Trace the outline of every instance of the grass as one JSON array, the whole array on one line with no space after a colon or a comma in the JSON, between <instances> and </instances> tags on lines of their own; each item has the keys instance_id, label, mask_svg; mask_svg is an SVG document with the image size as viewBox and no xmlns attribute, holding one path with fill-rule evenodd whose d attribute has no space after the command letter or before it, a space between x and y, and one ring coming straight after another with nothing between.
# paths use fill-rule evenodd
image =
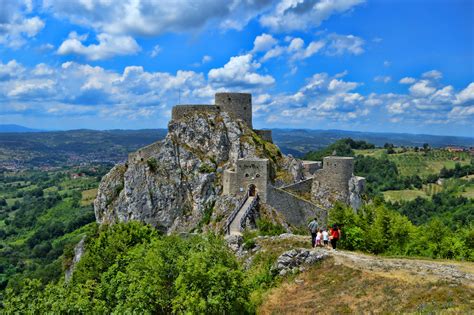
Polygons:
<instances>
[{"instance_id":1,"label":"grass","mask_svg":"<svg viewBox=\"0 0 474 315\"><path fill-rule=\"evenodd\" d=\"M440 282L419 281L415 283L402 280L375 275L370 272L362 271L335 264L333 259L329 259L312 267L308 271L301 274L295 279L290 278L286 280L279 286L270 290L263 298L263 302L258 309L257 314L306 314L325 313L329 314L354 313L436 313L440 312L455 313L469 313L473 311L474 290L463 285Z\"/></svg>"},{"instance_id":2,"label":"grass","mask_svg":"<svg viewBox=\"0 0 474 315\"><path fill-rule=\"evenodd\" d=\"M84 206L92 204L97 194L97 189L95 188L91 189L82 191L82 198L80 203Z\"/></svg>"},{"instance_id":3,"label":"grass","mask_svg":"<svg viewBox=\"0 0 474 315\"><path fill-rule=\"evenodd\" d=\"M474 185L468 185L470 186L465 187L463 193L462 191L461 195L467 198L469 198L474 199Z\"/></svg>"},{"instance_id":4,"label":"grass","mask_svg":"<svg viewBox=\"0 0 474 315\"><path fill-rule=\"evenodd\" d=\"M387 155L385 149L355 150L355 155L360 155L371 156L377 158L387 156L388 159L396 164L399 171L402 176L409 176L416 174L422 177L432 174L438 174L442 168L453 169L456 163L463 165L470 163L470 155L466 152L450 152L439 149L432 150L425 154L424 152L416 152L412 150L404 152L401 149L397 148L396 153Z\"/></svg>"},{"instance_id":5,"label":"grass","mask_svg":"<svg viewBox=\"0 0 474 315\"><path fill-rule=\"evenodd\" d=\"M383 192L383 193L385 200L394 202L395 201L410 201L416 199L417 197L428 198L427 194L423 191L419 190L391 190Z\"/></svg>"}]
</instances>

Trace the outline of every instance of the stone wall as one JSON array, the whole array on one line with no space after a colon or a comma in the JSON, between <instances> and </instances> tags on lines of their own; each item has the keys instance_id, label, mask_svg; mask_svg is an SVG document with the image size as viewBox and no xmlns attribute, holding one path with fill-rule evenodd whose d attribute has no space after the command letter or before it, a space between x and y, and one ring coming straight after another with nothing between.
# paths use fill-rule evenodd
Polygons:
<instances>
[{"instance_id":1,"label":"stone wall","mask_svg":"<svg viewBox=\"0 0 474 315\"><path fill-rule=\"evenodd\" d=\"M309 193L311 192L312 182L312 178L308 178L310 179L303 180L297 183L282 187L280 188L282 189L289 192L294 194Z\"/></svg>"},{"instance_id":2,"label":"stone wall","mask_svg":"<svg viewBox=\"0 0 474 315\"><path fill-rule=\"evenodd\" d=\"M252 126L252 103L251 94L245 93L215 93L215 105L220 107L222 111L226 112L232 117L236 119L241 119L246 122L250 129Z\"/></svg>"},{"instance_id":3,"label":"stone wall","mask_svg":"<svg viewBox=\"0 0 474 315\"><path fill-rule=\"evenodd\" d=\"M267 203L274 208L284 216L287 222L295 226L305 226L312 218L317 217L320 224L326 224L327 220L327 211L310 202L300 198L297 196L278 188L271 187L268 191Z\"/></svg>"},{"instance_id":4,"label":"stone wall","mask_svg":"<svg viewBox=\"0 0 474 315\"><path fill-rule=\"evenodd\" d=\"M214 105L175 105L172 109L172 120L178 120L190 115L194 115L197 112L219 112L219 107Z\"/></svg>"},{"instance_id":5,"label":"stone wall","mask_svg":"<svg viewBox=\"0 0 474 315\"><path fill-rule=\"evenodd\" d=\"M225 170L223 174L223 194L226 195L231 195L236 194L238 193L238 189L237 176L235 171L227 170Z\"/></svg>"},{"instance_id":6,"label":"stone wall","mask_svg":"<svg viewBox=\"0 0 474 315\"><path fill-rule=\"evenodd\" d=\"M274 143L273 142L272 137L272 131L270 130L255 130L254 128L254 132L265 141Z\"/></svg>"},{"instance_id":7,"label":"stone wall","mask_svg":"<svg viewBox=\"0 0 474 315\"><path fill-rule=\"evenodd\" d=\"M128 155L128 160L131 162L135 162L146 161L152 154L157 152L159 149L162 143L161 141L158 141L142 148Z\"/></svg>"},{"instance_id":8,"label":"stone wall","mask_svg":"<svg viewBox=\"0 0 474 315\"><path fill-rule=\"evenodd\" d=\"M318 161L302 161L302 164L304 169L304 173L305 177L312 177L317 170L322 168L322 162Z\"/></svg>"}]
</instances>

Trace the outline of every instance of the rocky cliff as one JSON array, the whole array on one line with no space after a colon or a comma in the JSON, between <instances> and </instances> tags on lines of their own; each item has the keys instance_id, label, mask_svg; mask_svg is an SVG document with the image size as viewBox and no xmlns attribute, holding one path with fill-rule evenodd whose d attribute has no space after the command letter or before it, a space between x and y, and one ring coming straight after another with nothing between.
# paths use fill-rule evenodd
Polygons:
<instances>
[{"instance_id":1,"label":"rocky cliff","mask_svg":"<svg viewBox=\"0 0 474 315\"><path fill-rule=\"evenodd\" d=\"M169 123L169 131L165 139L130 154L127 162L116 166L102 179L94 205L97 222L102 224L120 221L137 220L150 224L165 232L180 231L190 231L201 225L205 213L209 216L216 205L221 208L225 204L229 204L228 199L224 202L220 196L222 188L221 178L224 170L233 166L239 158L246 157L269 158L274 177L278 174L284 174L286 180L295 180L294 176L300 176L300 171L295 169L295 163L281 154L276 146L263 140L258 136L241 121L232 119L228 114L209 111L194 114ZM220 209L219 220L225 220L225 209ZM291 165L291 172L287 169Z\"/></svg>"}]
</instances>

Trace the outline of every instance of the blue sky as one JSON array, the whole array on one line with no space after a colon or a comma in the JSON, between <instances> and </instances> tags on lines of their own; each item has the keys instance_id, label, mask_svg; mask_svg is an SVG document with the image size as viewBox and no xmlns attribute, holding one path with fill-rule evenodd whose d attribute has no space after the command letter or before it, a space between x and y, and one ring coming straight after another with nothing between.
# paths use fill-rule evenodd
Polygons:
<instances>
[{"instance_id":1,"label":"blue sky","mask_svg":"<svg viewBox=\"0 0 474 315\"><path fill-rule=\"evenodd\" d=\"M254 107L254 125L259 128L300 128L419 133L474 136L474 1L446 0L417 1L347 0L293 0L173 1L173 5L160 1L52 0L36 1L30 0L18 1L0 0L0 124L14 123L42 129L115 129L166 128L172 106L177 103L180 94L182 103L212 103L214 93L221 91L252 92Z\"/></svg>"}]
</instances>

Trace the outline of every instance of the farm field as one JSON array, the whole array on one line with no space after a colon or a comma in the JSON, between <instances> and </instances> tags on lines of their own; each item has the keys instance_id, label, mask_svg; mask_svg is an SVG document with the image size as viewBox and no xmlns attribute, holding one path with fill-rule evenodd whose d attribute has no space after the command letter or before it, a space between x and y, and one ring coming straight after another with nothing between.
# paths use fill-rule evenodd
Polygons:
<instances>
[{"instance_id":1,"label":"farm field","mask_svg":"<svg viewBox=\"0 0 474 315\"><path fill-rule=\"evenodd\" d=\"M405 151L397 147L394 154L387 154L385 149L376 148L378 149L360 150L354 150L356 155L371 156L375 158L381 158L385 156L397 165L400 175L405 176L419 175L421 177L425 177L431 174L438 174L443 167L449 169L453 169L456 163L463 165L469 164L471 158L467 152L450 152L440 149L433 149L427 153L421 152L416 152L412 150Z\"/></svg>"}]
</instances>

